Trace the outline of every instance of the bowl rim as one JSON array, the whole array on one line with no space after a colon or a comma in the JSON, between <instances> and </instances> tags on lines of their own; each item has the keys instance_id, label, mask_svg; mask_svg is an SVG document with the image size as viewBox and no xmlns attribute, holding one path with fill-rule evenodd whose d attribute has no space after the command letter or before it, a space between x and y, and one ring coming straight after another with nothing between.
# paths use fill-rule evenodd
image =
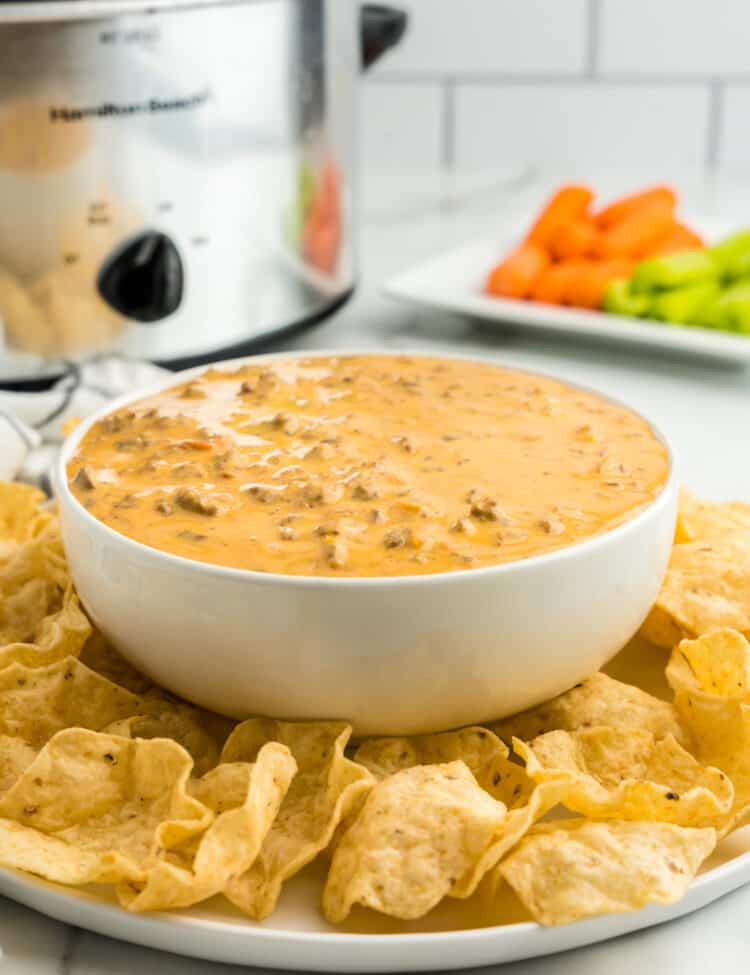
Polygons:
<instances>
[{"instance_id":1,"label":"bowl rim","mask_svg":"<svg viewBox=\"0 0 750 975\"><path fill-rule=\"evenodd\" d=\"M676 482L676 459L669 440L650 418L626 403L595 388L559 377L544 371L528 370L476 355L433 351L398 350L376 347L347 349L292 350L236 357L169 373L160 380L114 398L84 419L63 441L53 470L53 491L62 512L67 505L93 531L101 531L112 543L124 545L126 549L163 562L177 571L194 575L205 575L271 586L280 585L295 588L335 587L348 589L379 588L478 582L490 575L532 572L540 565L564 562L590 551L605 546L638 530L642 521L672 500ZM191 559L147 545L117 531L88 512L69 489L66 466L82 438L95 423L115 410L214 369L236 368L245 364L294 359L325 358L341 358L351 356L382 356L455 360L493 366L552 380L603 399L634 414L646 423L667 452L668 474L658 493L637 513L609 530L555 550L518 560L475 568L409 575L344 577L288 574L230 567Z\"/></svg>"}]
</instances>

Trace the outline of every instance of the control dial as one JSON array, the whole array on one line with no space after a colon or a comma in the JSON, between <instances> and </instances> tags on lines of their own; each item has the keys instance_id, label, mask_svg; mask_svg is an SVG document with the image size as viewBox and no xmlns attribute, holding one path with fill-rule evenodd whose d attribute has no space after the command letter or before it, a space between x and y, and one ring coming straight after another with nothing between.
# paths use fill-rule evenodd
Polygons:
<instances>
[{"instance_id":1,"label":"control dial","mask_svg":"<svg viewBox=\"0 0 750 975\"><path fill-rule=\"evenodd\" d=\"M101 268L97 280L98 290L103 299L113 308L126 317L145 323L158 322L176 311L182 301L184 278L182 261L175 245L168 236L160 232L151 231L140 234L110 255Z\"/></svg>"}]
</instances>

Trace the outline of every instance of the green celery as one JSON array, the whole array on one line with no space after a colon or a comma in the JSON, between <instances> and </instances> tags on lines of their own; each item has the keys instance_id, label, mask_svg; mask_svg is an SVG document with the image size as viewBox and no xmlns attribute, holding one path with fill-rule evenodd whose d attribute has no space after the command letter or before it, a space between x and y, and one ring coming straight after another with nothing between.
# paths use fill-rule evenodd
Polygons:
<instances>
[{"instance_id":1,"label":"green celery","mask_svg":"<svg viewBox=\"0 0 750 975\"><path fill-rule=\"evenodd\" d=\"M606 290L604 298L604 309L611 313L635 317L639 317L646 313L648 306L648 297L643 294L635 294L632 290L629 279L620 279L611 283Z\"/></svg>"},{"instance_id":2,"label":"green celery","mask_svg":"<svg viewBox=\"0 0 750 975\"><path fill-rule=\"evenodd\" d=\"M714 280L717 276L716 264L705 250L691 250L648 259L638 264L631 278L633 290L637 292L653 292L658 290L691 286Z\"/></svg>"},{"instance_id":3,"label":"green celery","mask_svg":"<svg viewBox=\"0 0 750 975\"><path fill-rule=\"evenodd\" d=\"M705 322L712 327L728 331L733 331L750 335L750 282L746 279L726 289L715 301L705 308L704 313Z\"/></svg>"},{"instance_id":4,"label":"green celery","mask_svg":"<svg viewBox=\"0 0 750 975\"><path fill-rule=\"evenodd\" d=\"M736 233L710 248L707 252L717 267L721 276L727 280L732 280L747 276L750 272L750 229Z\"/></svg>"},{"instance_id":5,"label":"green celery","mask_svg":"<svg viewBox=\"0 0 750 975\"><path fill-rule=\"evenodd\" d=\"M648 312L655 318L673 324L698 324L705 309L715 303L721 294L718 283L711 281L687 287L662 291L652 296Z\"/></svg>"}]
</instances>

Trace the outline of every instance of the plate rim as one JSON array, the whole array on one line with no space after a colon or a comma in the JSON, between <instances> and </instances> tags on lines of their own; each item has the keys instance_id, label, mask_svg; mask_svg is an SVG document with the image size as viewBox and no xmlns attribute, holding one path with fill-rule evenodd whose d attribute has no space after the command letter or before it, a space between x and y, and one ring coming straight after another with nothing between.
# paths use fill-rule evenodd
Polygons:
<instances>
[{"instance_id":1,"label":"plate rim","mask_svg":"<svg viewBox=\"0 0 750 975\"><path fill-rule=\"evenodd\" d=\"M0 868L0 895L58 921L131 944L227 964L261 965L281 970L368 972L436 971L492 964L543 956L597 943L648 928L691 913L750 882L750 848L696 877L681 900L669 905L650 904L638 911L604 915L556 927L544 927L532 921L452 931L372 934L368 933L305 931L260 926L250 922L194 917L173 912L133 914L89 892L66 888L11 868ZM196 943L181 940L187 933ZM240 958L239 944L248 949ZM285 958L274 953L287 949ZM216 941L223 942L223 949L216 949ZM413 956L404 958L405 949Z\"/></svg>"}]
</instances>

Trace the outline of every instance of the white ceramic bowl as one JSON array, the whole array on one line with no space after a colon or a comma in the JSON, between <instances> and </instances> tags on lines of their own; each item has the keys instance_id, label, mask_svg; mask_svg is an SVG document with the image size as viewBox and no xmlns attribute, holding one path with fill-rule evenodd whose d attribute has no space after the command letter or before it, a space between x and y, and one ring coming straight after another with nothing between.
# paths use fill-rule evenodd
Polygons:
<instances>
[{"instance_id":1,"label":"white ceramic bowl","mask_svg":"<svg viewBox=\"0 0 750 975\"><path fill-rule=\"evenodd\" d=\"M225 568L189 560L151 548L114 531L88 513L68 490L65 466L87 429L105 414L155 390L151 388L120 398L79 426L63 446L56 474L63 534L72 576L85 608L104 635L131 662L165 688L206 707L238 718L258 714L290 719L346 718L359 734L419 733L490 720L529 707L565 690L603 666L634 634L654 601L668 561L674 530L677 493L673 465L665 488L647 508L612 531L552 553L493 567L429 575L386 578L302 577ZM168 387L202 371L198 369L169 376L161 386ZM315 355L315 353L255 357L252 361Z\"/></svg>"}]
</instances>

